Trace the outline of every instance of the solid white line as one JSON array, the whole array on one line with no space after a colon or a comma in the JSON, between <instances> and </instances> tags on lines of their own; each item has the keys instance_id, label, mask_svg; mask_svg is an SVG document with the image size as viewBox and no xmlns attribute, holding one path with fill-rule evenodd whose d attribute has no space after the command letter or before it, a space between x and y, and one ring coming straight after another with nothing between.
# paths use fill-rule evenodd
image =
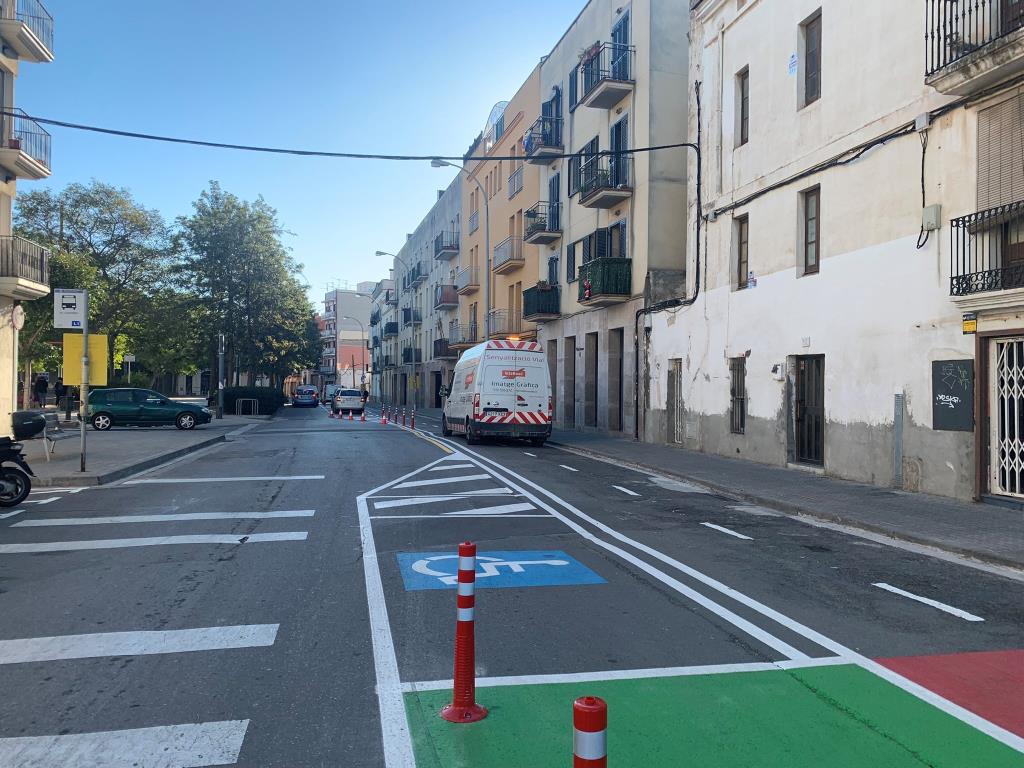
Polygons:
<instances>
[{"instance_id":1,"label":"solid white line","mask_svg":"<svg viewBox=\"0 0 1024 768\"><path fill-rule=\"evenodd\" d=\"M902 590L886 583L873 583L873 586L927 605L970 622L984 622L983 618L977 616L943 603Z\"/></svg>"},{"instance_id":2,"label":"solid white line","mask_svg":"<svg viewBox=\"0 0 1024 768\"><path fill-rule=\"evenodd\" d=\"M21 503L30 504L36 504L43 505L51 503L55 501L60 500L61 497L53 496L48 498L42 499L26 499Z\"/></svg>"},{"instance_id":3,"label":"solid white line","mask_svg":"<svg viewBox=\"0 0 1024 768\"><path fill-rule=\"evenodd\" d=\"M499 489L485 489L481 491L472 491L461 494L434 496L388 497L375 497L388 499L384 501L374 501L374 509L380 509L414 505L484 496L506 496L512 494L511 490L506 488Z\"/></svg>"},{"instance_id":4,"label":"solid white line","mask_svg":"<svg viewBox=\"0 0 1024 768\"><path fill-rule=\"evenodd\" d=\"M453 477L438 478L406 482L393 486L394 489L437 485L461 482L469 482L478 480L491 479L489 474L478 474L476 475L469 475Z\"/></svg>"},{"instance_id":5,"label":"solid white line","mask_svg":"<svg viewBox=\"0 0 1024 768\"><path fill-rule=\"evenodd\" d=\"M297 475L295 476L263 476L241 477L201 478L159 478L132 480L125 481L122 485L155 484L174 484L197 483L232 482L278 481L297 480L325 480L325 475Z\"/></svg>"},{"instance_id":6,"label":"solid white line","mask_svg":"<svg viewBox=\"0 0 1024 768\"><path fill-rule=\"evenodd\" d=\"M189 535L154 537L34 543L0 544L0 554L15 554L121 548L181 544L234 544L306 540L307 532L288 532L241 535L235 534Z\"/></svg>"},{"instance_id":7,"label":"solid white line","mask_svg":"<svg viewBox=\"0 0 1024 768\"><path fill-rule=\"evenodd\" d=\"M461 511L457 511L445 513L445 515L453 517L470 515L477 516L501 516L511 513L531 511L535 511L536 507L529 503L517 503L515 504L500 505Z\"/></svg>"},{"instance_id":8,"label":"solid white line","mask_svg":"<svg viewBox=\"0 0 1024 768\"><path fill-rule=\"evenodd\" d=\"M429 472L448 471L453 469L470 468L474 468L475 465L468 463L459 463L455 464L446 462L438 466L431 468Z\"/></svg>"},{"instance_id":9,"label":"solid white line","mask_svg":"<svg viewBox=\"0 0 1024 768\"><path fill-rule=\"evenodd\" d=\"M45 768L49 766L137 766L149 768L198 768L206 766L234 765L237 761L249 721L239 720L48 736L0 738L0 765L24 768Z\"/></svg>"},{"instance_id":10,"label":"solid white line","mask_svg":"<svg viewBox=\"0 0 1024 768\"><path fill-rule=\"evenodd\" d=\"M20 510L16 510L6 513L0 514L0 520L13 517L26 511L22 509L18 509Z\"/></svg>"},{"instance_id":11,"label":"solid white line","mask_svg":"<svg viewBox=\"0 0 1024 768\"><path fill-rule=\"evenodd\" d=\"M532 457L536 457L536 454L524 451L524 455L530 456Z\"/></svg>"},{"instance_id":12,"label":"solid white line","mask_svg":"<svg viewBox=\"0 0 1024 768\"><path fill-rule=\"evenodd\" d=\"M613 485L612 487L628 495L636 497L640 496L640 494L624 487L616 485Z\"/></svg>"},{"instance_id":13,"label":"solid white line","mask_svg":"<svg viewBox=\"0 0 1024 768\"><path fill-rule=\"evenodd\" d=\"M574 472L578 472L579 470L569 466L562 464L558 465L566 470Z\"/></svg>"},{"instance_id":14,"label":"solid white line","mask_svg":"<svg viewBox=\"0 0 1024 768\"><path fill-rule=\"evenodd\" d=\"M699 524L737 538L745 540L753 540L752 537L747 536L721 526L707 522L703 522Z\"/></svg>"},{"instance_id":15,"label":"solid white line","mask_svg":"<svg viewBox=\"0 0 1024 768\"><path fill-rule=\"evenodd\" d=\"M485 514L481 515L470 513L462 513L456 515L450 514L430 515L371 515L369 519L378 520L401 519L449 519L449 520L470 518L493 519L522 518L550 518L551 516L547 514L503 514L498 516Z\"/></svg>"},{"instance_id":16,"label":"solid white line","mask_svg":"<svg viewBox=\"0 0 1024 768\"><path fill-rule=\"evenodd\" d=\"M53 493L65 493L74 494L88 489L87 485L79 487L56 488L50 487L30 491L30 495Z\"/></svg>"},{"instance_id":17,"label":"solid white line","mask_svg":"<svg viewBox=\"0 0 1024 768\"><path fill-rule=\"evenodd\" d=\"M758 662L712 665L599 671L558 674L489 677L476 678L476 687L482 687L593 682L615 680L648 679L655 678L708 675L771 671L850 664L850 660L839 657L827 657L802 660L775 662ZM414 692L452 689L453 680L437 680L433 681L403 683L403 692Z\"/></svg>"},{"instance_id":18,"label":"solid white line","mask_svg":"<svg viewBox=\"0 0 1024 768\"><path fill-rule=\"evenodd\" d=\"M853 662L916 697L1018 751L1024 752L1024 738L997 725L933 692L813 629L697 570L657 550L630 538L593 518L549 491L481 454L464 449L477 462L484 462L502 470L506 475L514 477L560 504L574 515L616 539L674 568L718 592L734 600L839 656L848 658ZM523 491L527 497L537 500Z\"/></svg>"},{"instance_id":19,"label":"solid white line","mask_svg":"<svg viewBox=\"0 0 1024 768\"><path fill-rule=\"evenodd\" d=\"M95 657L145 655L270 646L274 644L279 624L263 624L199 628L180 630L115 632L28 638L0 641L0 664L10 664Z\"/></svg>"},{"instance_id":20,"label":"solid white line","mask_svg":"<svg viewBox=\"0 0 1024 768\"><path fill-rule=\"evenodd\" d=\"M10 527L34 527L131 523L142 523L234 519L268 519L313 517L315 510L284 510L280 511L240 513L224 513L218 512L142 515L131 515L73 518L54 518L48 519L32 518L15 523Z\"/></svg>"}]
</instances>

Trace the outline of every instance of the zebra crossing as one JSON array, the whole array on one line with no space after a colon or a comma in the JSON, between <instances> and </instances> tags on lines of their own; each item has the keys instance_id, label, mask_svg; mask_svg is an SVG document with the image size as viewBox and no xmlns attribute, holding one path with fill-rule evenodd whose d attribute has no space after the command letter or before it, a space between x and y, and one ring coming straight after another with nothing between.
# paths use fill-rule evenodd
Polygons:
<instances>
[{"instance_id":1,"label":"zebra crossing","mask_svg":"<svg viewBox=\"0 0 1024 768\"><path fill-rule=\"evenodd\" d=\"M489 470L467 460L465 454L453 453L384 488L368 498L371 509L370 520L446 519L487 518L495 519L552 517L549 513L540 509L505 484L504 480Z\"/></svg>"},{"instance_id":2,"label":"zebra crossing","mask_svg":"<svg viewBox=\"0 0 1024 768\"><path fill-rule=\"evenodd\" d=\"M260 511L213 511L93 515L48 506L32 508L33 516L11 517L0 529L0 563L8 563L19 555L94 549L113 549L147 547L268 544L307 541L308 530L234 534L191 533L186 528L199 524L210 526L209 521L282 521L286 523L310 523L317 510L299 509ZM194 722L145 723L145 727L100 730L64 728L57 734L29 735L7 733L0 723L0 764L6 768L41 768L45 766L158 766L162 768L186 768L237 764L251 719L202 721L199 711ZM24 669L24 665L38 665L39 677L44 677L52 664L84 665L96 660L182 654L267 652L277 641L281 626L277 622L151 630L141 629L0 639L0 671ZM126 538L78 538L79 530L95 530L95 526L121 526L135 524L154 529L154 536ZM11 541L14 531L39 535L69 533L76 538L58 540ZM96 667L71 667L84 677L94 674ZM116 727L119 716L116 705L109 709Z\"/></svg>"}]
</instances>

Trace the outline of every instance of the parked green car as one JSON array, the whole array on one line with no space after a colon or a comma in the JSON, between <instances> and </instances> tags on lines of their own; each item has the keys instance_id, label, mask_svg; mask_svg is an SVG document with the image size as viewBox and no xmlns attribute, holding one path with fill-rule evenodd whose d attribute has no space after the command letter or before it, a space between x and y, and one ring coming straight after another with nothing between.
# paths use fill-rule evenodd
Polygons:
<instances>
[{"instance_id":1,"label":"parked green car","mask_svg":"<svg viewBox=\"0 0 1024 768\"><path fill-rule=\"evenodd\" d=\"M116 425L146 426L175 425L178 429L191 430L198 424L206 424L212 420L211 409L199 405L174 401L152 390L132 388L111 388L89 391L88 419L95 430L105 431Z\"/></svg>"}]
</instances>

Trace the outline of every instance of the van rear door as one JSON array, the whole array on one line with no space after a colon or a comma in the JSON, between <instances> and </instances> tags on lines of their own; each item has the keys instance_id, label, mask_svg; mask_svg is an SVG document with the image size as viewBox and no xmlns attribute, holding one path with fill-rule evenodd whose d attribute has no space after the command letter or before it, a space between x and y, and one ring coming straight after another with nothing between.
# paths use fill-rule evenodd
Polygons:
<instances>
[{"instance_id":1,"label":"van rear door","mask_svg":"<svg viewBox=\"0 0 1024 768\"><path fill-rule=\"evenodd\" d=\"M485 361L485 373L481 394L481 410L485 421L504 423L533 424L546 424L549 389L547 378L548 373L543 353L519 351L496 352L492 355L489 351Z\"/></svg>"}]
</instances>

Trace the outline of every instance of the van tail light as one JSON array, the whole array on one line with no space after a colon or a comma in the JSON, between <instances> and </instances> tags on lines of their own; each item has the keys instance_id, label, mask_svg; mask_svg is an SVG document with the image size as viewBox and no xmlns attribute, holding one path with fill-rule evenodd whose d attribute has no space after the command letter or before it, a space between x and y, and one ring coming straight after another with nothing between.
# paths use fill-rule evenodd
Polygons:
<instances>
[{"instance_id":1,"label":"van tail light","mask_svg":"<svg viewBox=\"0 0 1024 768\"><path fill-rule=\"evenodd\" d=\"M480 418L480 394L475 392L473 403L473 419L476 420Z\"/></svg>"},{"instance_id":2,"label":"van tail light","mask_svg":"<svg viewBox=\"0 0 1024 768\"><path fill-rule=\"evenodd\" d=\"M553 420L553 399L551 395L549 395L548 400L548 418L549 422Z\"/></svg>"}]
</instances>

